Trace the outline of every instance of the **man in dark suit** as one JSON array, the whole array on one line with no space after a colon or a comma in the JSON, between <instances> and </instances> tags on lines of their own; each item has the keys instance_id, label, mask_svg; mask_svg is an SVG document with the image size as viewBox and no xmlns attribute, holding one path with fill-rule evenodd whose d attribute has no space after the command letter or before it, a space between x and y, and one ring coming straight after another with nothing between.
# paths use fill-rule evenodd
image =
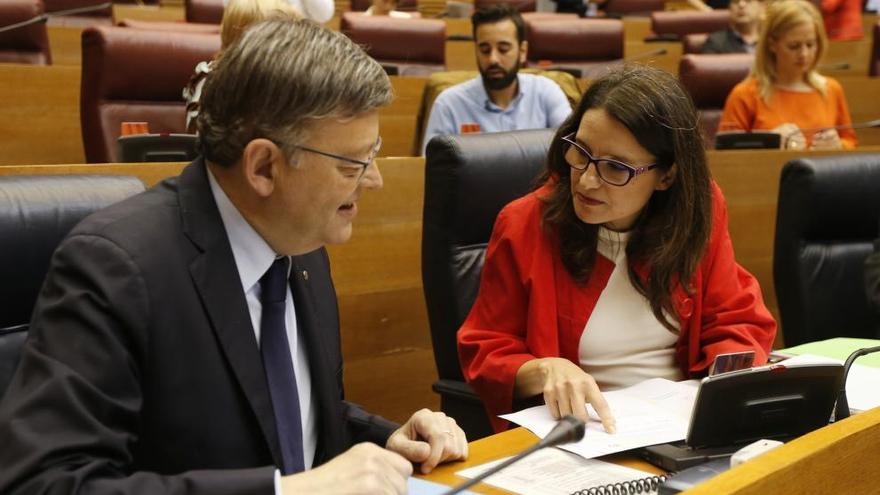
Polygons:
<instances>
[{"instance_id":1,"label":"man in dark suit","mask_svg":"<svg viewBox=\"0 0 880 495\"><path fill-rule=\"evenodd\" d=\"M378 63L343 36L305 21L273 21L258 25L224 53L205 86L198 123L203 154L178 177L87 218L59 246L37 304L20 365L0 408L0 493L256 494L261 493L402 493L414 461L426 473L442 461L465 458L467 447L463 432L444 414L421 410L400 427L344 401L337 306L324 245L348 240L360 193L381 187L382 178L373 161L379 146L377 109L391 100L391 85Z\"/></svg>"},{"instance_id":2,"label":"man in dark suit","mask_svg":"<svg viewBox=\"0 0 880 495\"><path fill-rule=\"evenodd\" d=\"M865 277L866 293L869 303L872 304L875 310L880 314L880 236L874 241L874 252L866 258L865 267ZM878 336L880 336L880 328L877 328Z\"/></svg>"},{"instance_id":3,"label":"man in dark suit","mask_svg":"<svg viewBox=\"0 0 880 495\"><path fill-rule=\"evenodd\" d=\"M729 53L754 53L759 36L759 30L764 8L764 0L732 0L729 5L730 17L730 24L727 29L711 33L708 37L701 50L702 53L714 53L718 54Z\"/></svg>"}]
</instances>

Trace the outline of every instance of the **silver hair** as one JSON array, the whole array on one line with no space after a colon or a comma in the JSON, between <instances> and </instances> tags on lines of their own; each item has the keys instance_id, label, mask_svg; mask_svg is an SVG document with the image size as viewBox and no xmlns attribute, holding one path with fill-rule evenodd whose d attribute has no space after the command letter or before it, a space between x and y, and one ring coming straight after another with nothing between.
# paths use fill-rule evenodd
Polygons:
<instances>
[{"instance_id":1,"label":"silver hair","mask_svg":"<svg viewBox=\"0 0 880 495\"><path fill-rule=\"evenodd\" d=\"M253 139L264 138L274 141L289 157L306 136L311 125L316 119L353 117L389 104L392 98L390 81L381 66L359 47L342 34L328 30L308 20L271 20L254 25L215 62L202 94L198 122L200 149L206 159L219 165L230 166L238 161L246 145Z\"/></svg>"}]
</instances>

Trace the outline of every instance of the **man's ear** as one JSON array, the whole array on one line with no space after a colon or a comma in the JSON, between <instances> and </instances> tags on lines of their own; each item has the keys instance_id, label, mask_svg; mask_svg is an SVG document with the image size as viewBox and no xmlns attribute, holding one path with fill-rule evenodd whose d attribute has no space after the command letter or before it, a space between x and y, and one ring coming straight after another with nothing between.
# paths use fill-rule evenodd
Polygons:
<instances>
[{"instance_id":1,"label":"man's ear","mask_svg":"<svg viewBox=\"0 0 880 495\"><path fill-rule=\"evenodd\" d=\"M528 41L525 40L520 43L520 58L519 62L521 66L525 66L527 59L528 45Z\"/></svg>"},{"instance_id":2,"label":"man's ear","mask_svg":"<svg viewBox=\"0 0 880 495\"><path fill-rule=\"evenodd\" d=\"M664 191L670 188L675 181L677 173L677 164L673 164L669 170L665 171L664 175L662 176L655 189L656 190Z\"/></svg>"},{"instance_id":3,"label":"man's ear","mask_svg":"<svg viewBox=\"0 0 880 495\"><path fill-rule=\"evenodd\" d=\"M277 145L268 139L260 138L251 141L247 144L242 154L241 162L243 175L247 186L260 197L264 198L270 196L274 190L275 182L279 177L279 166L286 166L286 161L283 153Z\"/></svg>"}]
</instances>

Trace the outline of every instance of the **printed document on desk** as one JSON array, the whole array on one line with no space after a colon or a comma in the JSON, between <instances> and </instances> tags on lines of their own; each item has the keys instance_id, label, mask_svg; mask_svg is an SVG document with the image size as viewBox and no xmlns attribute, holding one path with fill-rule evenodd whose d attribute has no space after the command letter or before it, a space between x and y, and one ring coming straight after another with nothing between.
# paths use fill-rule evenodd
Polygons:
<instances>
[{"instance_id":1,"label":"printed document on desk","mask_svg":"<svg viewBox=\"0 0 880 495\"><path fill-rule=\"evenodd\" d=\"M674 382L658 378L645 381L628 388L603 393L616 420L617 432L613 434L606 434L593 408L588 406L591 421L587 425L586 435L580 442L560 446L564 449L582 456L588 459L645 446L682 440L686 437L691 414L699 385L699 381ZM556 423L545 404L500 417L524 427L541 438L547 435Z\"/></svg>"},{"instance_id":2,"label":"printed document on desk","mask_svg":"<svg viewBox=\"0 0 880 495\"><path fill-rule=\"evenodd\" d=\"M545 448L487 478L484 482L514 493L533 495L566 495L590 488L654 477L651 473L594 459L585 459L555 448ZM467 478L473 478L507 459L505 458L456 472L457 475Z\"/></svg>"}]
</instances>

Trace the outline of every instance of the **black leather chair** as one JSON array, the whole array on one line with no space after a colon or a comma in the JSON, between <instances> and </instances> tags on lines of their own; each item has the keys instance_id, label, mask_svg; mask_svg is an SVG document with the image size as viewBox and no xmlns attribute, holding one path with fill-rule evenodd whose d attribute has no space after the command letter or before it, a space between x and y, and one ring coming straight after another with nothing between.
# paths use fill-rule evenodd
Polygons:
<instances>
[{"instance_id":1,"label":"black leather chair","mask_svg":"<svg viewBox=\"0 0 880 495\"><path fill-rule=\"evenodd\" d=\"M457 353L456 335L477 296L486 247L497 215L503 206L530 191L544 165L548 147L553 135L552 129L435 137L427 146L422 245L422 277L439 380L432 387L441 397L441 410L456 419L471 440L483 437L492 433L482 401L464 381Z\"/></svg>"},{"instance_id":2,"label":"black leather chair","mask_svg":"<svg viewBox=\"0 0 880 495\"><path fill-rule=\"evenodd\" d=\"M92 212L144 190L144 186L136 177L122 176L69 176L0 176L0 279L0 342L0 398L5 391L12 376L38 294L48 269L51 256L57 246L75 224Z\"/></svg>"},{"instance_id":3,"label":"black leather chair","mask_svg":"<svg viewBox=\"0 0 880 495\"><path fill-rule=\"evenodd\" d=\"M878 236L878 219L880 215L880 154L848 154L843 155L794 160L784 166L781 175L773 263L774 277L785 345L789 346L841 336L871 338L879 338L880 315L872 311L864 291L864 261L873 250L873 242Z\"/></svg>"}]
</instances>

